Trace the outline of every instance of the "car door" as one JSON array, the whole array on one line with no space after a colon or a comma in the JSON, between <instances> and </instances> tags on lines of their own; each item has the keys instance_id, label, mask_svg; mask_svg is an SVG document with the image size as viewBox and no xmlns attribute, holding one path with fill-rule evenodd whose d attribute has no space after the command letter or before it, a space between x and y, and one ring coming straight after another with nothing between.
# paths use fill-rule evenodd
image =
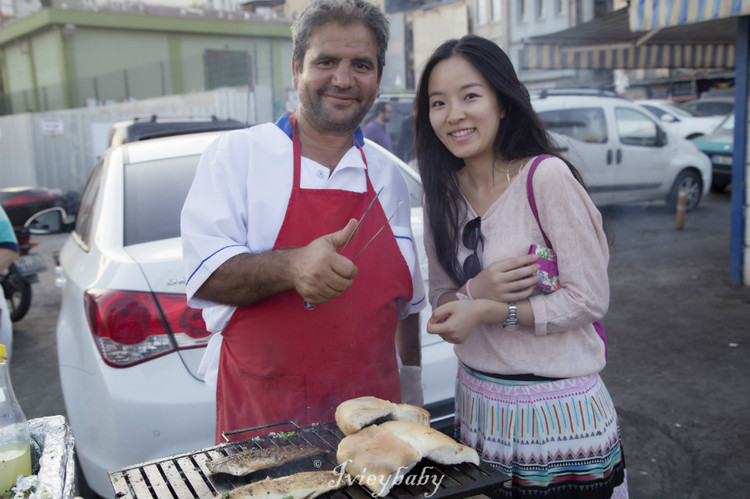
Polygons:
<instances>
[{"instance_id":1,"label":"car door","mask_svg":"<svg viewBox=\"0 0 750 499\"><path fill-rule=\"evenodd\" d=\"M664 191L665 195L670 186L666 185L670 161L668 148L666 146L666 133L644 112L631 106L615 105L613 114L617 144L614 151L615 175L618 201L630 201L655 198L657 191Z\"/></svg>"},{"instance_id":2,"label":"car door","mask_svg":"<svg viewBox=\"0 0 750 499\"><path fill-rule=\"evenodd\" d=\"M600 105L587 105L578 107L560 108L537 112L539 116L551 134L561 155L570 161L579 171L589 191L594 199L612 190L615 179L614 175L612 145L612 131L606 116L606 109Z\"/></svg>"}]
</instances>

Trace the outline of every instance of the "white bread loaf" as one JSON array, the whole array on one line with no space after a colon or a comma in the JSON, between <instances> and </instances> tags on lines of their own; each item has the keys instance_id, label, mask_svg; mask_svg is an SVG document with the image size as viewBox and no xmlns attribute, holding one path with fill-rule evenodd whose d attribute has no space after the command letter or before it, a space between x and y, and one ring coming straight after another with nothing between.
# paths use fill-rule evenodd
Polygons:
<instances>
[{"instance_id":1,"label":"white bread loaf","mask_svg":"<svg viewBox=\"0 0 750 499\"><path fill-rule=\"evenodd\" d=\"M397 404L372 396L365 396L342 402L337 408L335 414L335 420L338 426L345 435L350 435L373 423L392 420L410 421L429 426L429 412L417 406L406 404Z\"/></svg>"},{"instance_id":2,"label":"white bread loaf","mask_svg":"<svg viewBox=\"0 0 750 499\"><path fill-rule=\"evenodd\" d=\"M424 457L439 463L452 465L467 462L478 465L480 461L477 452L472 448L462 445L446 435L428 426L409 421L390 421L377 425L372 425L342 439L338 447L337 460L346 472L379 497L387 495L395 484L399 483L406 474Z\"/></svg>"},{"instance_id":3,"label":"white bread loaf","mask_svg":"<svg viewBox=\"0 0 750 499\"><path fill-rule=\"evenodd\" d=\"M473 448L463 445L441 432L431 427L408 421L389 421L380 425L381 429L388 431L409 444L420 452L422 458L427 458L437 463L450 465L468 462L479 466L480 460L478 454Z\"/></svg>"},{"instance_id":4,"label":"white bread loaf","mask_svg":"<svg viewBox=\"0 0 750 499\"><path fill-rule=\"evenodd\" d=\"M383 429L377 425L372 425L342 439L338 447L337 460L346 472L379 497L387 495L393 486L397 482L414 467L421 457L420 453L409 444L392 433Z\"/></svg>"}]
</instances>

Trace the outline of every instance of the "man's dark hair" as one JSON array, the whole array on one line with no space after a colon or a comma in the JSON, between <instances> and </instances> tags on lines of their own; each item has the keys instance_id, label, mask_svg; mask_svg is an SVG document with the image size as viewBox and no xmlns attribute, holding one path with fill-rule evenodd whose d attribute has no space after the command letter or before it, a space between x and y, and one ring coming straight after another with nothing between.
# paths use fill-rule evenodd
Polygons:
<instances>
[{"instance_id":1,"label":"man's dark hair","mask_svg":"<svg viewBox=\"0 0 750 499\"><path fill-rule=\"evenodd\" d=\"M299 66L303 68L304 56L309 46L309 39L312 33L321 26L333 22L346 26L361 24L371 30L376 40L377 49L378 81L381 78L385 64L385 56L390 36L388 20L380 9L375 5L366 0L315 0L306 7L292 24L293 56Z\"/></svg>"},{"instance_id":2,"label":"man's dark hair","mask_svg":"<svg viewBox=\"0 0 750 499\"><path fill-rule=\"evenodd\" d=\"M373 107L373 112L374 116L377 116L387 111L387 106L390 104L386 101L377 101Z\"/></svg>"}]
</instances>

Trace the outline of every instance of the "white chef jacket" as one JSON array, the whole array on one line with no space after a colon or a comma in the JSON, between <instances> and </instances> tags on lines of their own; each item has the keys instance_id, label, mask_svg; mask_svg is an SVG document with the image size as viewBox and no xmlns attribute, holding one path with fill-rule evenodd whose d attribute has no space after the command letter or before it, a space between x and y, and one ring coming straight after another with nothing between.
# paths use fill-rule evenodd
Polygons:
<instances>
[{"instance_id":1,"label":"white chef jacket","mask_svg":"<svg viewBox=\"0 0 750 499\"><path fill-rule=\"evenodd\" d=\"M236 254L265 252L272 249L284 220L293 182L293 154L287 115L276 124L264 124L223 134L204 151L181 215L183 256L187 279L186 292L189 306L202 309L208 331L221 332L233 314L235 307L212 302L195 297L195 293L215 269ZM367 143L364 148L369 176L375 192L384 187L378 199L386 216L396 213L389 223L412 277L413 295L411 300L399 303L399 319L418 313L426 304L424 288L411 229L408 188L395 163L379 149ZM354 145L344 155L332 173L328 168L302 156L300 187L314 189L337 189L364 193L367 189L364 163L359 149ZM221 335L215 334L210 340L199 369L209 386L215 387L221 342ZM354 137L364 142L359 128Z\"/></svg>"}]
</instances>

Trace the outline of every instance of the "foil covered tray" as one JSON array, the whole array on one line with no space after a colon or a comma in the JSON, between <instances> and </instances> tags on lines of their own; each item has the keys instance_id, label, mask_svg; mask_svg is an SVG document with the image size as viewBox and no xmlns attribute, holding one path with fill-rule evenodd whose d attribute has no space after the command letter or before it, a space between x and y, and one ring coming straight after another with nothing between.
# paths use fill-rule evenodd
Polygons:
<instances>
[{"instance_id":1,"label":"foil covered tray","mask_svg":"<svg viewBox=\"0 0 750 499\"><path fill-rule=\"evenodd\" d=\"M32 469L32 476L24 477L17 482L17 488L25 490L34 490L25 497L32 499L38 498L61 499L72 499L75 494L75 486L76 482L74 456L74 440L71 428L63 416L51 416L28 420L31 437Z\"/></svg>"}]
</instances>

